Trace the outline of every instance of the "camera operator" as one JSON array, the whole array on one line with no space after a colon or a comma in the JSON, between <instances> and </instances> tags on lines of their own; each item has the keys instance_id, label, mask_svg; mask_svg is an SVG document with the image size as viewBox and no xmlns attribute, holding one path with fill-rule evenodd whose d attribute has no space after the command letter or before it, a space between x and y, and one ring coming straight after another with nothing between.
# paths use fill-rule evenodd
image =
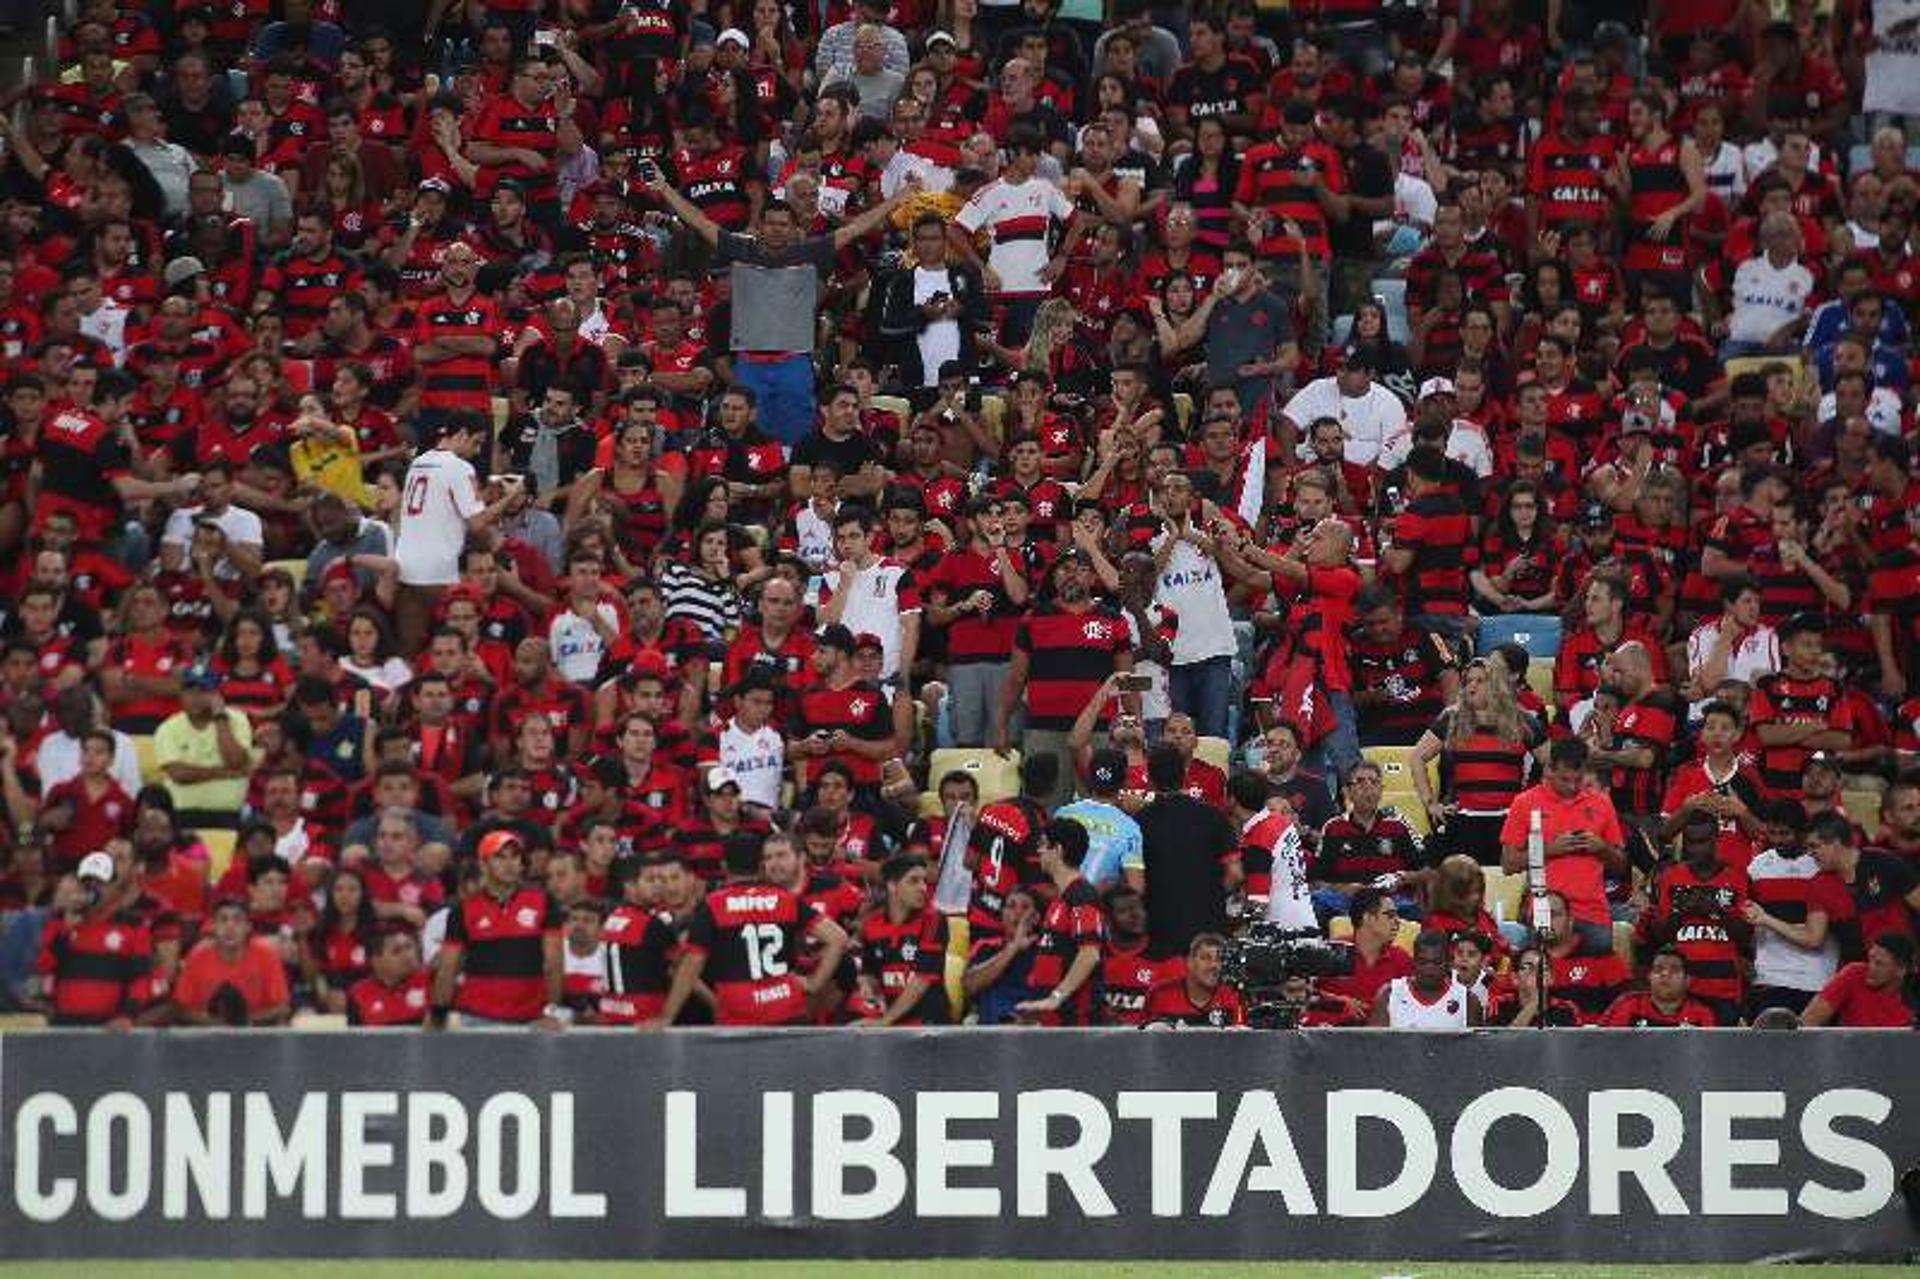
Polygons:
<instances>
[{"instance_id":1,"label":"camera operator","mask_svg":"<svg viewBox=\"0 0 1920 1279\"><path fill-rule=\"evenodd\" d=\"M1352 969L1347 974L1319 981L1320 995L1345 999L1357 1021L1363 1023L1370 1015L1376 996L1393 980L1413 975L1413 959L1395 943L1400 925L1398 907L1388 891L1368 885L1351 896L1348 914L1353 926L1353 937L1348 948L1352 954Z\"/></svg>"}]
</instances>

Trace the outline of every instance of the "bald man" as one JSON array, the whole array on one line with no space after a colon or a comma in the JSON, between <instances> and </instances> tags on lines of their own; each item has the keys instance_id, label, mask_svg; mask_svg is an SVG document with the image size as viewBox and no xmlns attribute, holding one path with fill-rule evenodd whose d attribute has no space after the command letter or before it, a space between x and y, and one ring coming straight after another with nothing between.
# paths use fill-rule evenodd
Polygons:
<instances>
[{"instance_id":1,"label":"bald man","mask_svg":"<svg viewBox=\"0 0 1920 1279\"><path fill-rule=\"evenodd\" d=\"M1668 757L1676 738L1677 699L1672 689L1656 683L1651 652L1639 641L1629 641L1618 646L1602 663L1600 694L1580 733L1590 746L1590 768L1612 768L1611 794L1623 822L1640 828L1657 817L1663 795L1663 783ZM1610 699L1620 707L1615 711L1601 709Z\"/></svg>"}]
</instances>

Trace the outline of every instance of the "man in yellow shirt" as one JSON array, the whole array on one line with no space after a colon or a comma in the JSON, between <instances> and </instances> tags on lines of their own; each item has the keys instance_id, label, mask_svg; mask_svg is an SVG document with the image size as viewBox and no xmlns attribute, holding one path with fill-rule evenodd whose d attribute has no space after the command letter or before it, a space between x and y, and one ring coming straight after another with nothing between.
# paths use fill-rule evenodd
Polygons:
<instances>
[{"instance_id":1,"label":"man in yellow shirt","mask_svg":"<svg viewBox=\"0 0 1920 1279\"><path fill-rule=\"evenodd\" d=\"M225 707L220 691L221 677L204 662L195 662L182 676L182 709L163 721L155 732L155 762L176 805L178 820L185 827L235 827L253 765L251 727L245 713Z\"/></svg>"}]
</instances>

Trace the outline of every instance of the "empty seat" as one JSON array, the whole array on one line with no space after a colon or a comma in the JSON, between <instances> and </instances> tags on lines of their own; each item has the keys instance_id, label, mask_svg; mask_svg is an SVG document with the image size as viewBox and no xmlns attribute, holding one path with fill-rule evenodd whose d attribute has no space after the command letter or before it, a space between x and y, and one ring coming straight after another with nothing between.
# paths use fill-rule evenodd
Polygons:
<instances>
[{"instance_id":1,"label":"empty seat","mask_svg":"<svg viewBox=\"0 0 1920 1279\"><path fill-rule=\"evenodd\" d=\"M1229 770L1231 755L1231 743L1224 738L1211 736L1202 736L1197 739L1194 757L1225 772Z\"/></svg>"},{"instance_id":2,"label":"empty seat","mask_svg":"<svg viewBox=\"0 0 1920 1279\"><path fill-rule=\"evenodd\" d=\"M1557 656L1562 638L1562 621L1558 616L1537 614L1506 614L1481 617L1476 643L1477 651L1486 653L1503 644L1514 643L1526 649L1530 658L1553 659Z\"/></svg>"},{"instance_id":3,"label":"empty seat","mask_svg":"<svg viewBox=\"0 0 1920 1279\"><path fill-rule=\"evenodd\" d=\"M135 749L140 773L143 783L154 784L164 781L157 766L155 740L151 735L135 735L132 739Z\"/></svg>"},{"instance_id":4,"label":"empty seat","mask_svg":"<svg viewBox=\"0 0 1920 1279\"><path fill-rule=\"evenodd\" d=\"M1842 804L1847 816L1870 837L1877 835L1880 823L1881 797L1879 792L1867 789L1849 789L1842 792Z\"/></svg>"},{"instance_id":5,"label":"empty seat","mask_svg":"<svg viewBox=\"0 0 1920 1279\"><path fill-rule=\"evenodd\" d=\"M234 830L210 829L196 831L197 837L209 853L208 870L209 882L217 884L229 869L236 851L237 834Z\"/></svg>"},{"instance_id":6,"label":"empty seat","mask_svg":"<svg viewBox=\"0 0 1920 1279\"><path fill-rule=\"evenodd\" d=\"M1018 794L1020 757L1016 750L1003 759L989 748L943 748L932 752L928 779L936 792L940 781L948 772L960 770L973 776L979 789L981 803L1010 798Z\"/></svg>"}]
</instances>

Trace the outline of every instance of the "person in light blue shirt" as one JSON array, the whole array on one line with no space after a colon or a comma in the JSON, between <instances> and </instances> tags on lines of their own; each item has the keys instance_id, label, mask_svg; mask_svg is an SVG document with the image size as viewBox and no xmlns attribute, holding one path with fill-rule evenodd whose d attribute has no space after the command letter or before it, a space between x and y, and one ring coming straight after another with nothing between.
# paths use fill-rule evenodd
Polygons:
<instances>
[{"instance_id":1,"label":"person in light blue shirt","mask_svg":"<svg viewBox=\"0 0 1920 1279\"><path fill-rule=\"evenodd\" d=\"M1144 885L1144 858L1142 833L1136 821L1118 805L1117 799L1127 776L1127 761L1123 751L1104 749L1093 752L1089 764L1088 795L1056 810L1055 817L1077 821L1089 832L1089 850L1080 872L1098 891L1123 882L1137 889Z\"/></svg>"}]
</instances>

